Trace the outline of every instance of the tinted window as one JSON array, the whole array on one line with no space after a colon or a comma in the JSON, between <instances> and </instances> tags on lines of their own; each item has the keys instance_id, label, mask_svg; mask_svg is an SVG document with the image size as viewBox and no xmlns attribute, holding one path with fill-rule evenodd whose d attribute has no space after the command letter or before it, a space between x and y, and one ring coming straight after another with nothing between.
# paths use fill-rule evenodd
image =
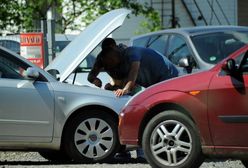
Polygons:
<instances>
[{"instance_id":1,"label":"tinted window","mask_svg":"<svg viewBox=\"0 0 248 168\"><path fill-rule=\"evenodd\" d=\"M18 42L10 40L0 40L0 46L2 46L10 50L15 52L16 53L20 53L20 44Z\"/></svg>"},{"instance_id":2,"label":"tinted window","mask_svg":"<svg viewBox=\"0 0 248 168\"><path fill-rule=\"evenodd\" d=\"M148 37L144 37L133 40L133 46L144 47L148 46L147 45L148 39L149 41L149 35Z\"/></svg>"},{"instance_id":3,"label":"tinted window","mask_svg":"<svg viewBox=\"0 0 248 168\"><path fill-rule=\"evenodd\" d=\"M156 36L152 36L147 45L147 48L150 48L155 50L163 54L164 56L165 54L165 53L167 45L168 35L154 35Z\"/></svg>"},{"instance_id":4,"label":"tinted window","mask_svg":"<svg viewBox=\"0 0 248 168\"><path fill-rule=\"evenodd\" d=\"M241 68L242 72L248 72L248 54L246 54L246 52L241 54L235 59L236 65L236 66Z\"/></svg>"},{"instance_id":5,"label":"tinted window","mask_svg":"<svg viewBox=\"0 0 248 168\"><path fill-rule=\"evenodd\" d=\"M56 52L60 52L71 42L69 41L56 41L55 44L56 48Z\"/></svg>"},{"instance_id":6,"label":"tinted window","mask_svg":"<svg viewBox=\"0 0 248 168\"><path fill-rule=\"evenodd\" d=\"M4 52L1 52L0 57L0 70L1 78L18 79L24 79L24 75L25 71L28 67L28 66L17 59L11 56L12 55L8 55Z\"/></svg>"},{"instance_id":7,"label":"tinted window","mask_svg":"<svg viewBox=\"0 0 248 168\"><path fill-rule=\"evenodd\" d=\"M188 47L187 46L186 41L182 38L178 36L174 35L173 36L172 35L170 39L169 46L167 56L168 58L173 64L178 65L179 65L179 60L182 58L189 58L189 57L191 58L192 56L190 52Z\"/></svg>"},{"instance_id":8,"label":"tinted window","mask_svg":"<svg viewBox=\"0 0 248 168\"><path fill-rule=\"evenodd\" d=\"M211 64L215 64L222 60L228 56L235 51L242 47L248 43L248 32L235 32L231 31L233 32L226 32L210 33L202 35L200 35L192 37L192 40L199 55L202 59L204 61Z\"/></svg>"}]
</instances>

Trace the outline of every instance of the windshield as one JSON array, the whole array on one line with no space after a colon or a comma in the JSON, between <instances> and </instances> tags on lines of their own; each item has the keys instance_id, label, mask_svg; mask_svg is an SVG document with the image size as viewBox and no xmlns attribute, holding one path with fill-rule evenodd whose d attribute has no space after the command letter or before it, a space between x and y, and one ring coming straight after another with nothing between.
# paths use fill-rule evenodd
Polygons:
<instances>
[{"instance_id":1,"label":"windshield","mask_svg":"<svg viewBox=\"0 0 248 168\"><path fill-rule=\"evenodd\" d=\"M191 37L192 40L198 53L202 60L206 62L211 64L215 64L222 60L231 54L245 45L248 44L248 31L246 32L241 32L229 31L227 32L218 32L199 35Z\"/></svg>"}]
</instances>

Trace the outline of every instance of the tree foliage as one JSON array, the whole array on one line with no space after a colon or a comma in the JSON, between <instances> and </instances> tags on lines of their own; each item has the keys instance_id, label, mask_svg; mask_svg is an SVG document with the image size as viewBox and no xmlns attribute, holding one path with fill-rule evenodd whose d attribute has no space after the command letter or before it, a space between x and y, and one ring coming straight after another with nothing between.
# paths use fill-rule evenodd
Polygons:
<instances>
[{"instance_id":1,"label":"tree foliage","mask_svg":"<svg viewBox=\"0 0 248 168\"><path fill-rule=\"evenodd\" d=\"M60 26L59 31L64 33L66 29L77 30L81 30L83 27L88 25L98 17L103 14L114 9L122 8L124 7L132 10L132 13L136 15L143 15L148 20L144 23L141 23L150 31L154 31L160 29L160 18L158 13L151 7L147 4L141 4L136 1L138 0L1 0L0 5L1 9L0 14L0 29L3 30L3 29L17 32L21 30L25 30L34 29L39 23L41 19L46 19L46 13L48 9L52 6L54 6L56 10L56 21Z\"/></svg>"}]
</instances>

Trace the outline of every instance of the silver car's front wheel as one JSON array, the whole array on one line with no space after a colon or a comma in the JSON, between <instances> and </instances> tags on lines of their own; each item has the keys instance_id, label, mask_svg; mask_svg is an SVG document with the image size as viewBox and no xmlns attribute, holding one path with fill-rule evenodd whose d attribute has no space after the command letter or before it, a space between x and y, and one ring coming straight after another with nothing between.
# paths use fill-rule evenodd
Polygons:
<instances>
[{"instance_id":1,"label":"silver car's front wheel","mask_svg":"<svg viewBox=\"0 0 248 168\"><path fill-rule=\"evenodd\" d=\"M108 123L101 119L97 118L91 118L84 120L76 129L76 131L74 137L74 141L75 145L80 153L85 156L85 157L94 159L95 158L100 158L104 156L112 148L113 144L113 131L111 127Z\"/></svg>"},{"instance_id":2,"label":"silver car's front wheel","mask_svg":"<svg viewBox=\"0 0 248 168\"><path fill-rule=\"evenodd\" d=\"M116 153L119 149L120 145L118 137L117 123L117 119L106 112L99 110L92 110L90 111L82 112L73 117L67 125L67 127L63 136L63 146L65 150L72 160L83 163L104 162L109 161Z\"/></svg>"},{"instance_id":3,"label":"silver car's front wheel","mask_svg":"<svg viewBox=\"0 0 248 168\"><path fill-rule=\"evenodd\" d=\"M190 118L180 112L174 111L168 110L170 111L165 111L154 116L147 125L143 134L142 141L142 146L144 150L145 156L147 160L153 167L166 168L180 168L199 167L203 161L203 156L202 156L200 140L195 125Z\"/></svg>"}]
</instances>

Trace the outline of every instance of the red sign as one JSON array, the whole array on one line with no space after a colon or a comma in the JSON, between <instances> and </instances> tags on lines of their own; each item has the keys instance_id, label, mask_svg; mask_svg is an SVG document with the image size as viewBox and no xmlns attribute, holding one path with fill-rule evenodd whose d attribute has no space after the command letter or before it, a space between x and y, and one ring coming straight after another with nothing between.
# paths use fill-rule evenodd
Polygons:
<instances>
[{"instance_id":1,"label":"red sign","mask_svg":"<svg viewBox=\"0 0 248 168\"><path fill-rule=\"evenodd\" d=\"M44 60L43 43L43 33L21 33L20 36L21 56L22 56L30 61L35 64L42 68L43 68L44 64Z\"/></svg>"}]
</instances>

